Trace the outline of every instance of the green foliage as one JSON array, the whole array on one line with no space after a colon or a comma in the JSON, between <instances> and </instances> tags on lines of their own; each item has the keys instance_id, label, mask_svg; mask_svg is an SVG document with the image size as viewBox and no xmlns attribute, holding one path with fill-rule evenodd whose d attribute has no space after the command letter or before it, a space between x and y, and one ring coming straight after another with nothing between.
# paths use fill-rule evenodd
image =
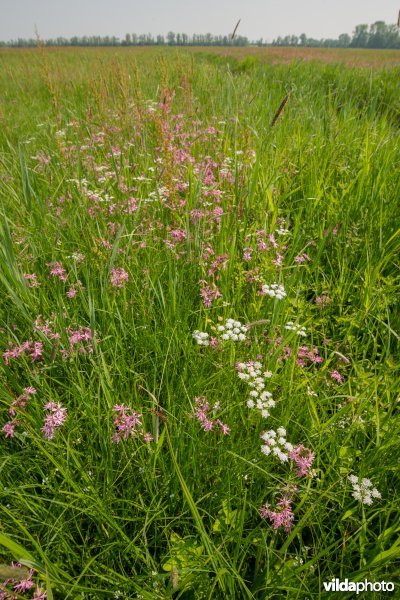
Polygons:
<instances>
[{"instance_id":1,"label":"green foliage","mask_svg":"<svg viewBox=\"0 0 400 600\"><path fill-rule=\"evenodd\" d=\"M104 50L49 51L40 47L36 51L0 53L0 199L0 350L32 339L43 344L43 357L33 362L27 353L0 365L1 429L10 418L10 405L29 385L38 389L25 410L20 410L14 437L0 439L1 564L17 559L34 572L50 598L240 599L319 598L323 583L333 577L395 581L399 563L399 305L399 69L375 71L320 64L261 65L249 55L241 61L179 51L139 50L137 55ZM310 476L299 478L292 467L260 452L262 430L285 427L292 444L303 444L316 453ZM239 362L258 358L272 375L267 385L277 403L267 420L246 407L247 391L234 366ZM142 414L143 429L155 439L146 445L140 437L114 443L113 406L126 404ZM218 326L230 316L250 325L245 343L201 348L191 336L196 329L217 337ZM296 484L292 530L275 529L259 513L263 503L275 508L283 490ZM68 408L68 417L53 439L43 438L43 406L53 399ZM372 480L382 495L370 507L355 500L348 478L353 473ZM230 434L204 430L194 415L194 398L204 396L210 404L210 418L229 424ZM71 352L70 334L81 327L91 332L91 351ZM261 284L280 280L288 295L280 301L259 294ZM199 296L203 282L216 285L222 295L206 307ZM318 349L323 363L298 363L302 344ZM275 250L259 250L274 232L284 262L277 268ZM195 221L192 210L222 208L218 218ZM204 184L207 157L219 166L215 183ZM110 283L114 268L123 268L129 280L118 289ZM284 326L291 320L308 328L305 341ZM68 281L50 276L49 264L62 262ZM57 337L33 327L40 314ZM291 94L273 129L269 124L287 93ZM226 263L215 276L208 274L217 255ZM173 158L170 148L188 151L192 160ZM35 273L40 287L30 287L26 276ZM288 237L278 237L275 229L288 227ZM178 180L183 188L163 196ZM215 253L210 261L206 256L209 244ZM340 369L341 383L330 375ZM215 203L209 190L221 192ZM252 258L242 258L250 246Z\"/></svg>"}]
</instances>

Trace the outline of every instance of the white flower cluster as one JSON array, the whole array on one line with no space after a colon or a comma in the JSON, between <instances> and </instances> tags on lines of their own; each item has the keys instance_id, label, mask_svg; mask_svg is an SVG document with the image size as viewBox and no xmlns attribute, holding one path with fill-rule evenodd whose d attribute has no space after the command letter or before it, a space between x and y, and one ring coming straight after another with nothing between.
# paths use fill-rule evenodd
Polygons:
<instances>
[{"instance_id":1,"label":"white flower cluster","mask_svg":"<svg viewBox=\"0 0 400 600\"><path fill-rule=\"evenodd\" d=\"M275 232L279 235L289 235L290 233L291 232L287 229L282 227L280 228L275 230Z\"/></svg>"},{"instance_id":2,"label":"white flower cluster","mask_svg":"<svg viewBox=\"0 0 400 600\"><path fill-rule=\"evenodd\" d=\"M219 325L217 328L220 333L222 333L221 338L222 340L245 341L246 337L247 328L238 321L228 318L225 323L225 325Z\"/></svg>"},{"instance_id":3,"label":"white flower cluster","mask_svg":"<svg viewBox=\"0 0 400 600\"><path fill-rule=\"evenodd\" d=\"M368 506L372 505L373 499L377 499L381 498L380 492L375 488L374 488L372 483L368 478L363 478L360 483L358 476L350 474L348 478L353 488L353 492L352 496L357 500Z\"/></svg>"},{"instance_id":4,"label":"white flower cluster","mask_svg":"<svg viewBox=\"0 0 400 600\"><path fill-rule=\"evenodd\" d=\"M290 321L286 324L285 328L286 330L290 330L295 332L299 335L303 337L307 337L306 328L303 326L298 325L300 324L296 324L291 321Z\"/></svg>"},{"instance_id":5,"label":"white flower cluster","mask_svg":"<svg viewBox=\"0 0 400 600\"><path fill-rule=\"evenodd\" d=\"M265 390L265 379L270 378L273 373L266 371L262 374L262 365L258 362L250 361L246 363L239 363L237 364L239 378L247 383L251 389L250 393L250 397L247 402L247 406L250 408L257 408L261 413L262 417L266 418L270 416L269 409L275 407L275 402L272 397L271 393Z\"/></svg>"},{"instance_id":6,"label":"white flower cluster","mask_svg":"<svg viewBox=\"0 0 400 600\"><path fill-rule=\"evenodd\" d=\"M198 345L208 346L210 342L209 341L209 334L205 332L201 332L197 330L195 330L192 335Z\"/></svg>"},{"instance_id":7,"label":"white flower cluster","mask_svg":"<svg viewBox=\"0 0 400 600\"><path fill-rule=\"evenodd\" d=\"M262 432L261 437L265 443L261 447L261 451L267 456L272 453L274 455L282 462L287 462L289 458L289 454L293 449L293 445L286 441L286 431L282 426L276 430L278 431L271 430L267 432Z\"/></svg>"},{"instance_id":8,"label":"white flower cluster","mask_svg":"<svg viewBox=\"0 0 400 600\"><path fill-rule=\"evenodd\" d=\"M281 299L285 298L287 294L286 293L283 285L281 284L274 283L272 284L264 284L261 289L262 289L263 294L267 295L273 298Z\"/></svg>"}]
</instances>

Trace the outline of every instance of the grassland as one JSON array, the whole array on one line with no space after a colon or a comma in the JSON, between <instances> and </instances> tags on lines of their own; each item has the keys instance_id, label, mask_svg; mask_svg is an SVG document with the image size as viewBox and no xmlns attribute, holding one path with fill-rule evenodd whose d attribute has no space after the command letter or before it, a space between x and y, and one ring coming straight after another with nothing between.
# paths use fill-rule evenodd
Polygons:
<instances>
[{"instance_id":1,"label":"grassland","mask_svg":"<svg viewBox=\"0 0 400 600\"><path fill-rule=\"evenodd\" d=\"M327 595L322 585L333 577L399 583L399 276L400 68L378 60L387 54L367 54L373 68L295 59L272 65L251 55L218 56L218 52L162 50L37 50L0 52L0 250L1 446L0 527L2 596L49 599L316 599ZM284 97L287 102L273 128L271 122ZM365 598L390 597L369 591ZM12 559L23 566L10 571Z\"/></svg>"}]
</instances>

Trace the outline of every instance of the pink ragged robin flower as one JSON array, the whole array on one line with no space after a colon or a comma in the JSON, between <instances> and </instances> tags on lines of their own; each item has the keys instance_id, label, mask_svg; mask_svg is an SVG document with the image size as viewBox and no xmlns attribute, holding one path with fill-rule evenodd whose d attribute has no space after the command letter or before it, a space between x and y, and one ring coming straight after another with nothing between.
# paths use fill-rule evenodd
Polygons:
<instances>
[{"instance_id":1,"label":"pink ragged robin flower","mask_svg":"<svg viewBox=\"0 0 400 600\"><path fill-rule=\"evenodd\" d=\"M20 355L28 353L32 360L34 361L42 357L43 351L43 344L40 342L34 342L29 340L24 342L19 346L14 345L11 341L9 344L9 347L3 354L4 361L7 366L10 364L10 359L17 359Z\"/></svg>"},{"instance_id":2,"label":"pink ragged robin flower","mask_svg":"<svg viewBox=\"0 0 400 600\"><path fill-rule=\"evenodd\" d=\"M19 424L17 420L14 419L13 421L9 421L3 426L2 431L4 433L6 438L9 438L14 437L14 433L15 429Z\"/></svg>"},{"instance_id":3,"label":"pink ragged robin flower","mask_svg":"<svg viewBox=\"0 0 400 600\"><path fill-rule=\"evenodd\" d=\"M24 592L29 590L35 585L32 579L33 572L34 571L30 570L28 578L24 579L23 579L18 583L14 585L14 591L20 593L24 593Z\"/></svg>"},{"instance_id":4,"label":"pink ragged robin flower","mask_svg":"<svg viewBox=\"0 0 400 600\"><path fill-rule=\"evenodd\" d=\"M202 286L200 290L200 295L202 299L204 306L208 308L212 307L212 302L218 298L222 297L222 294L218 288L215 284L209 285L204 281L200 281Z\"/></svg>"},{"instance_id":5,"label":"pink ragged robin flower","mask_svg":"<svg viewBox=\"0 0 400 600\"><path fill-rule=\"evenodd\" d=\"M112 286L118 288L122 288L129 280L129 276L127 272L122 268L112 268L111 271L111 282Z\"/></svg>"},{"instance_id":6,"label":"pink ragged robin flower","mask_svg":"<svg viewBox=\"0 0 400 600\"><path fill-rule=\"evenodd\" d=\"M48 412L45 416L44 424L41 430L46 438L50 440L54 438L56 428L61 427L64 423L66 419L67 415L67 409L63 407L60 402L49 401L43 408Z\"/></svg>"},{"instance_id":7,"label":"pink ragged robin flower","mask_svg":"<svg viewBox=\"0 0 400 600\"><path fill-rule=\"evenodd\" d=\"M119 443L123 439L127 440L131 437L137 437L138 433L142 433L142 423L141 419L142 415L137 412L129 406L123 404L121 405L114 405L114 425L116 430L112 438L114 442ZM144 441L150 441L149 439Z\"/></svg>"},{"instance_id":8,"label":"pink ragged robin flower","mask_svg":"<svg viewBox=\"0 0 400 600\"><path fill-rule=\"evenodd\" d=\"M50 269L50 275L54 277L58 277L61 281L65 282L67 278L67 275L63 266L62 263L58 262L50 262L52 263L47 263L47 267L48 265Z\"/></svg>"},{"instance_id":9,"label":"pink ragged robin flower","mask_svg":"<svg viewBox=\"0 0 400 600\"><path fill-rule=\"evenodd\" d=\"M323 307L327 305L331 302L331 297L330 299L329 295L320 295L315 298L315 302L318 306Z\"/></svg>"},{"instance_id":10,"label":"pink ragged robin flower","mask_svg":"<svg viewBox=\"0 0 400 600\"><path fill-rule=\"evenodd\" d=\"M41 285L39 281L37 280L37 276L35 273L31 274L23 273L24 278L29 288L33 288L38 287Z\"/></svg>"},{"instance_id":11,"label":"pink ragged robin flower","mask_svg":"<svg viewBox=\"0 0 400 600\"><path fill-rule=\"evenodd\" d=\"M330 372L330 377L339 383L343 383L344 379L343 375L342 375L336 370L334 370Z\"/></svg>"},{"instance_id":12,"label":"pink ragged robin flower","mask_svg":"<svg viewBox=\"0 0 400 600\"><path fill-rule=\"evenodd\" d=\"M96 334L92 335L92 330L88 327L84 327L80 326L77 330L68 329L69 339L70 352L73 353L78 352L82 354L85 353L93 353L93 338L96 338Z\"/></svg>"},{"instance_id":13,"label":"pink ragged robin flower","mask_svg":"<svg viewBox=\"0 0 400 600\"><path fill-rule=\"evenodd\" d=\"M283 528L286 533L290 532L293 524L294 515L292 509L292 500L285 495L277 504L275 511L270 509L269 505L265 504L260 510L260 514L262 518L267 518L270 520L271 524L274 529Z\"/></svg>"},{"instance_id":14,"label":"pink ragged robin flower","mask_svg":"<svg viewBox=\"0 0 400 600\"><path fill-rule=\"evenodd\" d=\"M36 389L32 387L24 388L24 393L19 396L15 399L12 402L9 412L14 417L16 413L15 409L17 408L23 410L26 406L29 400L30 400L30 396L36 394Z\"/></svg>"},{"instance_id":15,"label":"pink ragged robin flower","mask_svg":"<svg viewBox=\"0 0 400 600\"><path fill-rule=\"evenodd\" d=\"M208 414L210 410L210 406L208 402L204 396L202 397L194 397L195 411L194 416L201 425L204 431L209 431L213 430L215 426L219 427L220 431L225 435L229 435L231 429L219 419L214 420L209 418Z\"/></svg>"},{"instance_id":16,"label":"pink ragged robin flower","mask_svg":"<svg viewBox=\"0 0 400 600\"><path fill-rule=\"evenodd\" d=\"M296 465L297 469L296 475L300 477L307 475L314 460L315 455L312 451L300 444L300 445L295 446L289 454L289 456Z\"/></svg>"}]
</instances>

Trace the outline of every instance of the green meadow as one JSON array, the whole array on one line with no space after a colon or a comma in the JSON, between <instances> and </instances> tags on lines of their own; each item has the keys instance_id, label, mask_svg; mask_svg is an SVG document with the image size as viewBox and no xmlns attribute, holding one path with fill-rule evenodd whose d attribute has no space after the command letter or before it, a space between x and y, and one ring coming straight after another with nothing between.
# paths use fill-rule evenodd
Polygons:
<instances>
[{"instance_id":1,"label":"green meadow","mask_svg":"<svg viewBox=\"0 0 400 600\"><path fill-rule=\"evenodd\" d=\"M399 436L400 236L400 67L380 65L376 51L372 67L306 59L273 64L254 55L226 56L208 50L144 49L38 49L0 51L0 506L0 598L54 599L308 600L335 596L322 585L334 578L356 582L393 582L394 592L361 592L359 598L398 597L400 559ZM344 591L339 598L356 597Z\"/></svg>"}]
</instances>

